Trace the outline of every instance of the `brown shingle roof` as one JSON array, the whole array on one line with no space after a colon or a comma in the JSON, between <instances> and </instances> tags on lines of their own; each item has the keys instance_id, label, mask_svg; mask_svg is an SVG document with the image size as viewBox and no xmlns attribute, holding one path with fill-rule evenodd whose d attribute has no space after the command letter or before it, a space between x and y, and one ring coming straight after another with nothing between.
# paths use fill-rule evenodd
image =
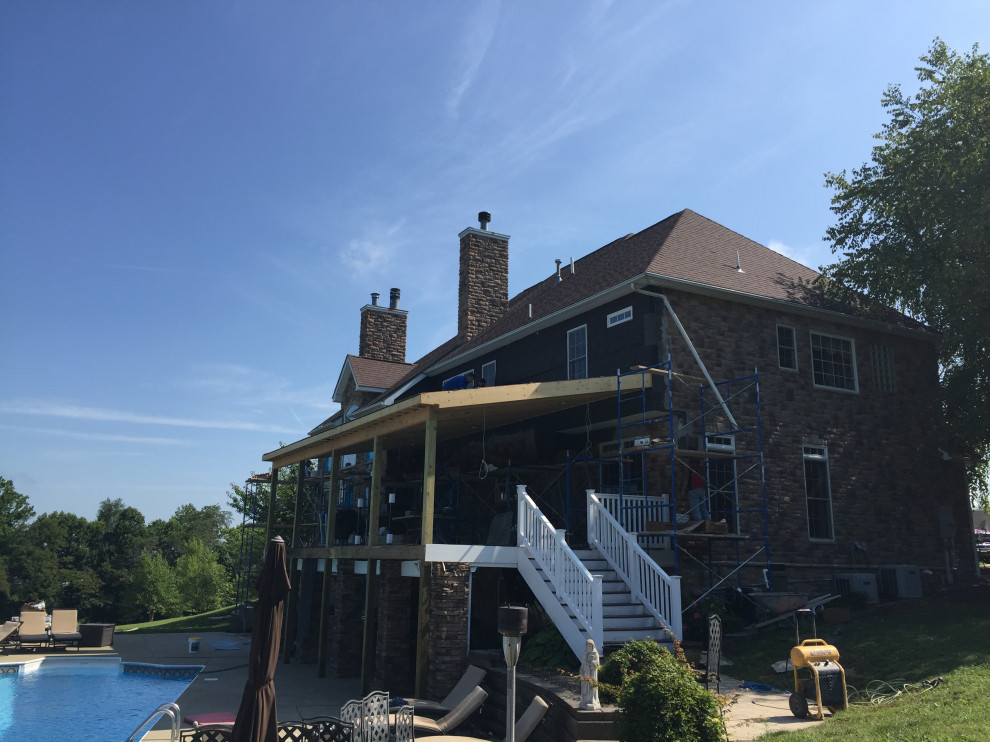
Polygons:
<instances>
[{"instance_id":1,"label":"brown shingle roof","mask_svg":"<svg viewBox=\"0 0 990 742\"><path fill-rule=\"evenodd\" d=\"M389 389L389 393L438 363L496 339L525 325L645 274L649 274L748 296L852 314L856 310L827 299L814 283L819 273L690 210L685 209L641 231L618 239L575 261L575 273L571 275L569 265L561 268L562 279L558 284L555 273L510 299L507 311L501 318L467 342L455 337L422 357ZM885 321L917 329L922 325L892 310L883 317Z\"/></svg>"},{"instance_id":2,"label":"brown shingle roof","mask_svg":"<svg viewBox=\"0 0 990 742\"><path fill-rule=\"evenodd\" d=\"M367 358L355 355L347 354L346 361L350 366L356 386L369 389L387 389L403 378L413 365L409 363L400 363Z\"/></svg>"}]
</instances>

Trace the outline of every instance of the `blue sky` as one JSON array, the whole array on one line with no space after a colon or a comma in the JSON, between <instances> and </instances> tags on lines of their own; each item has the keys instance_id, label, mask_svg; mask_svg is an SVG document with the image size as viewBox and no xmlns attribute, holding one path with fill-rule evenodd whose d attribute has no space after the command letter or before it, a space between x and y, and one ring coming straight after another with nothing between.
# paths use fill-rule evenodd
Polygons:
<instances>
[{"instance_id":1,"label":"blue sky","mask_svg":"<svg viewBox=\"0 0 990 742\"><path fill-rule=\"evenodd\" d=\"M959 52L986 43L990 2L554 2L56 2L13 0L0 6L0 477L12 480L39 513L63 509L91 519L104 498L121 498L151 519L168 517L183 503L225 505L228 486L266 468L261 454L297 439L336 409L330 399L345 353L357 353L360 306L398 286L409 315L408 360L414 360L456 332L457 234L488 209L494 230L510 235L510 295L549 275L555 266L687 207L815 268L832 260L822 236L832 219L822 173L862 165L885 118L879 98L891 82L916 90L915 65L937 35Z\"/></svg>"}]
</instances>

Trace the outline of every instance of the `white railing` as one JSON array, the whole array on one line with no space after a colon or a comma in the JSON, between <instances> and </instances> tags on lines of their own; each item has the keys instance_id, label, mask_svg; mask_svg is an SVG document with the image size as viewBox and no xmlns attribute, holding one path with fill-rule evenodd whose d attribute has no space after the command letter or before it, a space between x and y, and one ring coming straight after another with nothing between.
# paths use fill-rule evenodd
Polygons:
<instances>
[{"instance_id":1,"label":"white railing","mask_svg":"<svg viewBox=\"0 0 990 742\"><path fill-rule=\"evenodd\" d=\"M596 547L612 568L627 583L634 599L638 600L679 640L682 636L680 578L668 575L637 543L636 533L627 531L605 506L593 490L587 490L588 508L587 526L589 543Z\"/></svg>"},{"instance_id":2,"label":"white railing","mask_svg":"<svg viewBox=\"0 0 990 742\"><path fill-rule=\"evenodd\" d=\"M658 496L640 495L621 495L614 493L595 493L599 500L605 508L619 523L623 529L631 533L644 532L650 530L646 525L651 522L659 522L668 523L672 521L672 509L670 503L670 497L667 493Z\"/></svg>"},{"instance_id":3,"label":"white railing","mask_svg":"<svg viewBox=\"0 0 990 742\"><path fill-rule=\"evenodd\" d=\"M586 634L585 638L593 638L598 648L603 645L604 621L602 603L602 575L593 576L565 542L564 531L555 529L553 525L543 514L525 491L525 486L519 486L517 491L518 509L518 543L537 564L549 581L554 594L571 612L577 622ZM583 641L576 643L565 636L578 657L584 656Z\"/></svg>"}]
</instances>

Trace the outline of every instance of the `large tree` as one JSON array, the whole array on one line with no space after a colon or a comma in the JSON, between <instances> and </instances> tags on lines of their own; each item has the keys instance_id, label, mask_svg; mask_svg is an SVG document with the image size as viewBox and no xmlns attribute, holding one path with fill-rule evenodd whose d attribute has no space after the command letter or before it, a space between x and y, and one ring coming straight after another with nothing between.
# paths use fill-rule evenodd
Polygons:
<instances>
[{"instance_id":1,"label":"large tree","mask_svg":"<svg viewBox=\"0 0 990 742\"><path fill-rule=\"evenodd\" d=\"M825 233L840 261L823 269L833 289L857 291L869 302L892 306L925 323L940 334L941 407L944 413L943 445L969 457L971 483L986 501L990 440L990 59L975 46L970 54L958 55L937 38L916 69L922 87L913 97L892 84L881 99L891 118L877 135L871 161L851 173L827 173L826 184L834 190L831 208L838 221Z\"/></svg>"}]
</instances>

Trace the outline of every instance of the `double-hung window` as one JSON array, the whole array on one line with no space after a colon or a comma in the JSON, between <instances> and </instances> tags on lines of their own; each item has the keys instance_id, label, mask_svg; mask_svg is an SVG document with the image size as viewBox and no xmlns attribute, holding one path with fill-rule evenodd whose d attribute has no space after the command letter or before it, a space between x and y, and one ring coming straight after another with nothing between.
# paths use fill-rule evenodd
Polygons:
<instances>
[{"instance_id":1,"label":"double-hung window","mask_svg":"<svg viewBox=\"0 0 990 742\"><path fill-rule=\"evenodd\" d=\"M582 379L588 377L587 340L587 324L567 331L567 379Z\"/></svg>"},{"instance_id":2,"label":"double-hung window","mask_svg":"<svg viewBox=\"0 0 990 742\"><path fill-rule=\"evenodd\" d=\"M891 354L889 346L881 344L874 344L871 349L874 390L884 392L890 392L894 391L894 380Z\"/></svg>"},{"instance_id":3,"label":"double-hung window","mask_svg":"<svg viewBox=\"0 0 990 742\"><path fill-rule=\"evenodd\" d=\"M793 327L782 325L777 325L778 364L781 369L796 371L798 370L795 329Z\"/></svg>"},{"instance_id":4,"label":"double-hung window","mask_svg":"<svg viewBox=\"0 0 990 742\"><path fill-rule=\"evenodd\" d=\"M486 386L494 386L496 379L496 361L491 361L483 364L481 368L481 374Z\"/></svg>"},{"instance_id":5,"label":"double-hung window","mask_svg":"<svg viewBox=\"0 0 990 742\"><path fill-rule=\"evenodd\" d=\"M852 339L820 333L811 332L811 341L813 381L815 387L857 392L858 388L856 369L855 347Z\"/></svg>"},{"instance_id":6,"label":"double-hung window","mask_svg":"<svg viewBox=\"0 0 990 742\"><path fill-rule=\"evenodd\" d=\"M814 540L834 540L827 447L804 444L803 449L804 476L807 508L809 537Z\"/></svg>"}]
</instances>

